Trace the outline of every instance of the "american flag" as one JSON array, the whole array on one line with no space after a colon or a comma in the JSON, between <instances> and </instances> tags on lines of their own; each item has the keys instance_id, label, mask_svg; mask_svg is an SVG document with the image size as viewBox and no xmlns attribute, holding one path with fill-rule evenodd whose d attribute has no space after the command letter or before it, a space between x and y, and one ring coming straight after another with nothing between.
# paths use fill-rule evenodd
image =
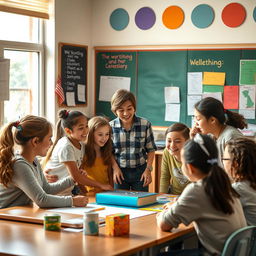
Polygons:
<instances>
[{"instance_id":1,"label":"american flag","mask_svg":"<svg viewBox=\"0 0 256 256\"><path fill-rule=\"evenodd\" d=\"M65 101L65 97L63 89L61 79L59 75L56 83L56 85L55 92L58 98L58 101L60 105Z\"/></svg>"}]
</instances>

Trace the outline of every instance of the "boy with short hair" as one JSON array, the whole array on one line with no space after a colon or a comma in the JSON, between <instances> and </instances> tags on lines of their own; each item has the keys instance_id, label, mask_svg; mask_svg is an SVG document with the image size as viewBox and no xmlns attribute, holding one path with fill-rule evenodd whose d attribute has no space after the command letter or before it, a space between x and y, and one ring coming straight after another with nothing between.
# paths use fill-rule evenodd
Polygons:
<instances>
[{"instance_id":1,"label":"boy with short hair","mask_svg":"<svg viewBox=\"0 0 256 256\"><path fill-rule=\"evenodd\" d=\"M111 111L118 117L110 122L113 132L113 144L115 160L113 159L114 178L115 188L122 189L142 191L148 191L148 186L152 180L151 174L153 161L156 149L151 123L145 119L135 115L136 107L136 100L134 95L129 91L122 89L115 92L111 100Z\"/></svg>"}]
</instances>

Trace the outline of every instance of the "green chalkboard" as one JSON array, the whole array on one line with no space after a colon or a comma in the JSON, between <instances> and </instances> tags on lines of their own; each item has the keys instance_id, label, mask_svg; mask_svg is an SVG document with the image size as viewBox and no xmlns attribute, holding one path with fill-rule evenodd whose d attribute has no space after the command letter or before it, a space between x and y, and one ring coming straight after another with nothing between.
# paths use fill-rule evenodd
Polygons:
<instances>
[{"instance_id":1,"label":"green chalkboard","mask_svg":"<svg viewBox=\"0 0 256 256\"><path fill-rule=\"evenodd\" d=\"M136 95L136 91L137 85L136 86L137 78L137 60L136 62L137 55L137 51L100 51L96 53L96 77L95 98L96 96L95 103L95 115L102 115L108 117L109 119L113 119L115 117L111 110L110 102L103 100L99 100L100 90L100 83L103 76L109 76L122 77L127 78L125 77L131 78L130 87L130 91Z\"/></svg>"},{"instance_id":2,"label":"green chalkboard","mask_svg":"<svg viewBox=\"0 0 256 256\"><path fill-rule=\"evenodd\" d=\"M170 50L172 49L156 50L106 51L96 51L96 90L95 113L107 115L110 119L115 118L110 109L110 102L99 101L100 76L120 76L131 77L131 86L130 90L136 95L137 101L137 115L147 118L151 122L153 126L169 126L172 122L165 121L165 108L164 87L179 87L180 93L180 121L191 127L191 116L187 116L187 72L225 72L225 85L239 85L239 68L241 59L256 59L256 47L251 49L223 49L219 48L211 49L180 49ZM126 69L118 68L108 68L111 59L119 58L115 56L129 54L132 56L132 61L126 61L127 66ZM248 123L256 123L256 121L249 119Z\"/></svg>"},{"instance_id":3,"label":"green chalkboard","mask_svg":"<svg viewBox=\"0 0 256 256\"><path fill-rule=\"evenodd\" d=\"M186 97L187 93L186 84L187 60L187 50L183 51L144 51L138 53L138 85L137 108L137 114L150 120L154 126L168 126L172 123L165 121L165 108L164 87L180 87L180 101L184 103L181 104L180 117L180 121L186 123Z\"/></svg>"}]
</instances>

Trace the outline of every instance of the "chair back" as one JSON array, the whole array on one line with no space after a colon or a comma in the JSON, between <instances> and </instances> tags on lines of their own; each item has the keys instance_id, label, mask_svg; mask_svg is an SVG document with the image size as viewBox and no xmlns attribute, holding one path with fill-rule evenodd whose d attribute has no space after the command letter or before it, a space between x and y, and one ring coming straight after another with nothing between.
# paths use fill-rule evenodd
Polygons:
<instances>
[{"instance_id":1,"label":"chair back","mask_svg":"<svg viewBox=\"0 0 256 256\"><path fill-rule=\"evenodd\" d=\"M256 226L248 226L240 229L232 233L228 238L225 243L221 256L256 256Z\"/></svg>"}]
</instances>

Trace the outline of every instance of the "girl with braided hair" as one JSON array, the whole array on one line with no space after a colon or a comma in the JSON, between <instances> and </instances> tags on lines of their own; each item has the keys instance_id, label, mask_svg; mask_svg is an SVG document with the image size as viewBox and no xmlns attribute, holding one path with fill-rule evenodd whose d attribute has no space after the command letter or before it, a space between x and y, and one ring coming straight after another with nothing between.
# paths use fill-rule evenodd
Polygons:
<instances>
[{"instance_id":1,"label":"girl with braided hair","mask_svg":"<svg viewBox=\"0 0 256 256\"><path fill-rule=\"evenodd\" d=\"M240 199L248 225L256 225L256 156L256 144L253 140L246 138L238 138L227 142L222 160L225 170L228 174L232 181L232 186L240 196Z\"/></svg>"}]
</instances>

